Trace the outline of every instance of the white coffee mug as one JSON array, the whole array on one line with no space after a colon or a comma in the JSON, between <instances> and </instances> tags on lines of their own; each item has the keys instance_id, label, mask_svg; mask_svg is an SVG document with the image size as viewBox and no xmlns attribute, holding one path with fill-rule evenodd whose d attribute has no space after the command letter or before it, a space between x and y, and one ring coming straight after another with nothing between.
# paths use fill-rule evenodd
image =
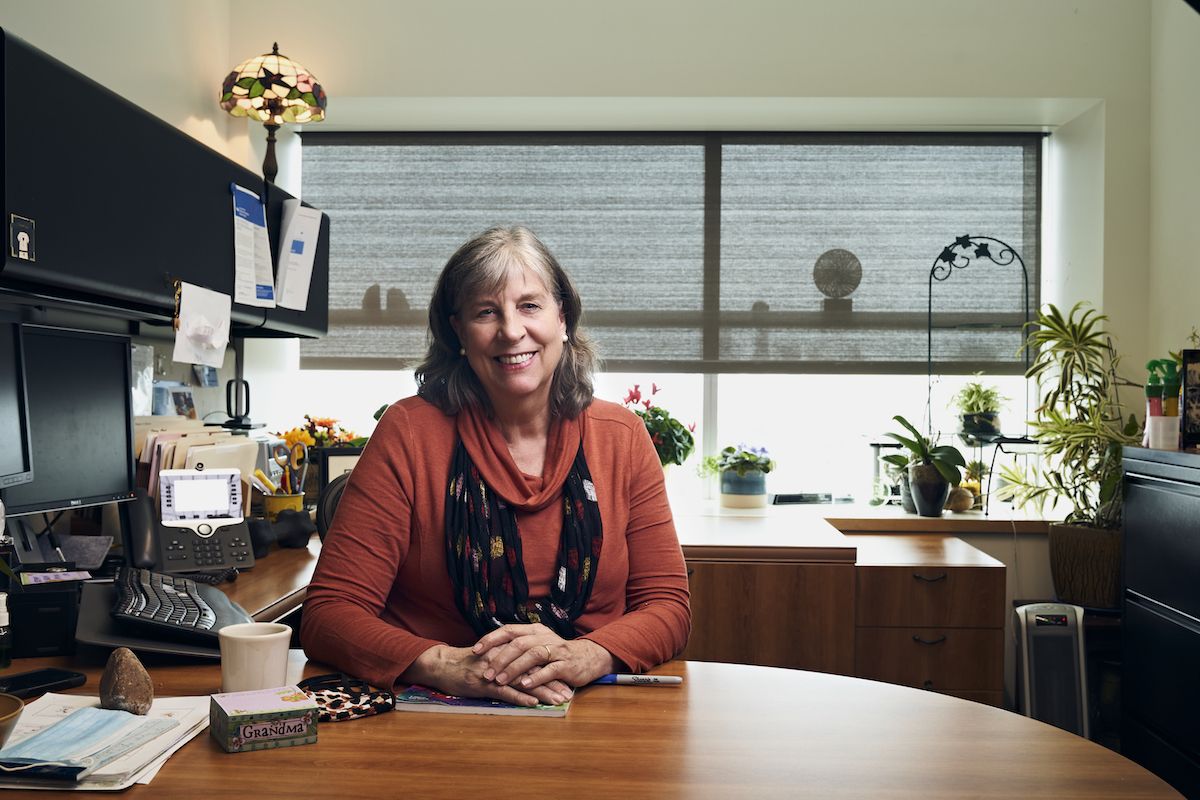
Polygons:
<instances>
[{"instance_id":1,"label":"white coffee mug","mask_svg":"<svg viewBox=\"0 0 1200 800\"><path fill-rule=\"evenodd\" d=\"M279 623L261 623L254 622L226 626L218 631L221 659L222 692L235 692L274 688L286 685L287 666L291 629L286 625Z\"/></svg>"}]
</instances>

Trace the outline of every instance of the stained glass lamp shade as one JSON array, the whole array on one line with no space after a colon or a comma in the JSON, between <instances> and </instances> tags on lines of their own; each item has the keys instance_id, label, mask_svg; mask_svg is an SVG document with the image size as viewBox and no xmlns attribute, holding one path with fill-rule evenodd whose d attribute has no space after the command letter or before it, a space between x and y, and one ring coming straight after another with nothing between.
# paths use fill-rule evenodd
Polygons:
<instances>
[{"instance_id":1,"label":"stained glass lamp shade","mask_svg":"<svg viewBox=\"0 0 1200 800\"><path fill-rule=\"evenodd\" d=\"M274 153L275 133L283 123L301 123L318 122L324 119L327 100L325 92L314 76L304 67L281 54L275 43L272 52L246 60L231 71L223 82L220 100L221 107L235 117L245 117L262 122L268 131L266 156L263 166L264 177L270 182L274 181L278 168Z\"/></svg>"}]
</instances>

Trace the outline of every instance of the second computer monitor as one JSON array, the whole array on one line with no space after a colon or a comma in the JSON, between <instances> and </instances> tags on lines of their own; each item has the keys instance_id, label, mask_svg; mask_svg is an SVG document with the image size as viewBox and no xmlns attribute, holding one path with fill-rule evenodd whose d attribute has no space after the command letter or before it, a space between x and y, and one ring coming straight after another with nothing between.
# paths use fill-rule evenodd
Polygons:
<instances>
[{"instance_id":1,"label":"second computer monitor","mask_svg":"<svg viewBox=\"0 0 1200 800\"><path fill-rule=\"evenodd\" d=\"M21 329L17 321L0 318L0 489L29 482L33 478L28 425L27 400L25 386Z\"/></svg>"}]
</instances>

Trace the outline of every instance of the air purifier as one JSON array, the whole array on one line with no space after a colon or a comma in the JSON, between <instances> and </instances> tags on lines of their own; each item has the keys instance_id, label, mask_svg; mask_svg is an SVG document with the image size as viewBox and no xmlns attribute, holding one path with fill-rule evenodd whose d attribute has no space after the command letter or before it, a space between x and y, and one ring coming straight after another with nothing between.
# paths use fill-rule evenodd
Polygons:
<instances>
[{"instance_id":1,"label":"air purifier","mask_svg":"<svg viewBox=\"0 0 1200 800\"><path fill-rule=\"evenodd\" d=\"M1018 636L1017 657L1017 680L1018 710L1026 715L1087 738L1089 734L1089 719L1083 620L1084 610L1079 606L1055 603L1025 604L1015 609L1014 630Z\"/></svg>"}]
</instances>

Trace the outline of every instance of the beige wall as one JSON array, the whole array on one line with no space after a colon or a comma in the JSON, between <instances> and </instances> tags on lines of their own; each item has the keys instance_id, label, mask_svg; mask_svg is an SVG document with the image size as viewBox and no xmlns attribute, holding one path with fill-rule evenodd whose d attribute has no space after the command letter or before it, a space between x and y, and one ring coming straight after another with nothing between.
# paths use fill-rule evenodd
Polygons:
<instances>
[{"instance_id":1,"label":"beige wall","mask_svg":"<svg viewBox=\"0 0 1200 800\"><path fill-rule=\"evenodd\" d=\"M0 26L235 160L246 155L244 140L230 141L230 127L214 105L221 81L232 65L228 56L229 0L106 0L92 3L85 0L6 0L0 7ZM103 124L103 120L71 120L69 106L64 108L64 122L85 131L89 124Z\"/></svg>"},{"instance_id":2,"label":"beige wall","mask_svg":"<svg viewBox=\"0 0 1200 800\"><path fill-rule=\"evenodd\" d=\"M1151 189L1149 325L1148 335L1151 352L1162 354L1185 345L1192 327L1200 328L1200 250L1197 246L1197 228L1200 222L1200 89L1196 81L1200 73L1200 16L1179 0L1154 0L1152 18L1151 79Z\"/></svg>"},{"instance_id":3,"label":"beige wall","mask_svg":"<svg viewBox=\"0 0 1200 800\"><path fill-rule=\"evenodd\" d=\"M1062 128L1052 160L1066 182L1046 198L1056 224L1046 255L1051 297L1066 302L1086 297L1103 306L1129 360L1135 364L1180 338L1191 315L1176 298L1186 261L1185 218L1194 217L1196 104L1182 81L1196 70L1200 19L1179 0L829 0L817 3L788 0L617 0L590 4L543 0L446 0L437 3L378 0L272 0L235 6L228 0L8 0L0 9L0 24L250 167L258 165L261 132L224 117L215 106L215 87L229 66L279 40L281 50L308 65L330 90L330 128L716 128L997 129ZM298 190L292 152L285 142L280 182ZM1151 203L1151 98L1158 184Z\"/></svg>"}]
</instances>

